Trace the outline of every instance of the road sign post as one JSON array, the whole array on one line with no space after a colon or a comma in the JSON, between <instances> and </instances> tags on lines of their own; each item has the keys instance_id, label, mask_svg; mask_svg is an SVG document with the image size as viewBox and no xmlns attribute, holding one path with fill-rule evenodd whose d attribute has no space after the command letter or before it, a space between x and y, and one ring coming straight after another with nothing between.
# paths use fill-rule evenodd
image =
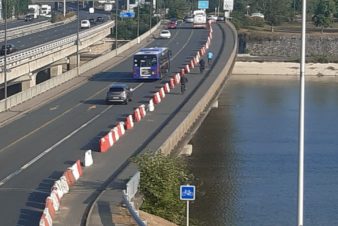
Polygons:
<instances>
[{"instance_id":1,"label":"road sign post","mask_svg":"<svg viewBox=\"0 0 338 226\"><path fill-rule=\"evenodd\" d=\"M187 221L187 226L189 226L189 201L191 201L195 200L195 186L193 185L181 185L180 188L180 200L188 201L187 202L187 209L186 213L187 215L186 219L187 217L186 223Z\"/></svg>"}]
</instances>

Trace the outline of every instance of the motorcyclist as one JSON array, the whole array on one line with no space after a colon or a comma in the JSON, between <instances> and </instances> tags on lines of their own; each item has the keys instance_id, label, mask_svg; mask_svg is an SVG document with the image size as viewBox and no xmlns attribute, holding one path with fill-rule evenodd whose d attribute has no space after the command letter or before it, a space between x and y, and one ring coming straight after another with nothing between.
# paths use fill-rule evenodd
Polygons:
<instances>
[{"instance_id":1,"label":"motorcyclist","mask_svg":"<svg viewBox=\"0 0 338 226\"><path fill-rule=\"evenodd\" d=\"M199 61L200 71L202 74L205 68L205 63L204 59L202 59Z\"/></svg>"}]
</instances>

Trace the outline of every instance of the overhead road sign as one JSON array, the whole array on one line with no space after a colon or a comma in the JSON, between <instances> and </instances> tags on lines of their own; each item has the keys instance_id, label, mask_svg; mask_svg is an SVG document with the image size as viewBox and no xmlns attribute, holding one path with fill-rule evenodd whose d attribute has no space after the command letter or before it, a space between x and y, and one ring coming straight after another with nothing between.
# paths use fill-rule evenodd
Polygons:
<instances>
[{"instance_id":1,"label":"overhead road sign","mask_svg":"<svg viewBox=\"0 0 338 226\"><path fill-rule=\"evenodd\" d=\"M123 18L134 18L135 16L135 12L133 11L124 11L120 12L120 17Z\"/></svg>"},{"instance_id":2,"label":"overhead road sign","mask_svg":"<svg viewBox=\"0 0 338 226\"><path fill-rule=\"evenodd\" d=\"M234 0L224 0L223 9L226 11L233 11L234 5Z\"/></svg>"},{"instance_id":3,"label":"overhead road sign","mask_svg":"<svg viewBox=\"0 0 338 226\"><path fill-rule=\"evenodd\" d=\"M209 7L209 1L207 0L199 0L198 3L198 9L208 9Z\"/></svg>"}]
</instances>

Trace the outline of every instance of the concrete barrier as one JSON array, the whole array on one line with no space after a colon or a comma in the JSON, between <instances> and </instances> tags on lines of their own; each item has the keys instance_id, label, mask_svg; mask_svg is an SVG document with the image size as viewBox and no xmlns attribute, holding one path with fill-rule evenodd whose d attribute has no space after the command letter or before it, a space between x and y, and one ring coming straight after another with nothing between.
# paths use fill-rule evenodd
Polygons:
<instances>
[{"instance_id":1,"label":"concrete barrier","mask_svg":"<svg viewBox=\"0 0 338 226\"><path fill-rule=\"evenodd\" d=\"M44 82L30 88L26 90L11 96L7 98L7 108L11 108L28 100L46 91L70 80L77 77L77 68L75 68L62 74L52 78ZM113 50L108 53L104 55L94 59L80 66L79 70L80 74L92 69L116 56L116 50ZM122 53L133 46L137 45L137 38L124 45L117 49L118 54ZM154 27L152 28L152 32L147 32L139 37L141 41L145 39L155 31L160 25L160 22ZM0 112L5 111L5 100L0 100Z\"/></svg>"}]
</instances>

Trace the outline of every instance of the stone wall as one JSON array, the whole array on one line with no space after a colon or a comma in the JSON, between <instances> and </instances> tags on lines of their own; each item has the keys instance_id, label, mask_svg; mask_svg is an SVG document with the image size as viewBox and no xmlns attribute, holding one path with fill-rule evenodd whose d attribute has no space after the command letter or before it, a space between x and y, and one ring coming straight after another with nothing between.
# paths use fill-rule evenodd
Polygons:
<instances>
[{"instance_id":1,"label":"stone wall","mask_svg":"<svg viewBox=\"0 0 338 226\"><path fill-rule=\"evenodd\" d=\"M239 53L248 53L255 56L267 56L300 58L301 38L301 34L289 33L270 33L266 32L258 33L243 32L238 34L239 40ZM306 50L306 56L325 56L329 57L338 58L338 35L334 34L313 34L307 35Z\"/></svg>"}]
</instances>

